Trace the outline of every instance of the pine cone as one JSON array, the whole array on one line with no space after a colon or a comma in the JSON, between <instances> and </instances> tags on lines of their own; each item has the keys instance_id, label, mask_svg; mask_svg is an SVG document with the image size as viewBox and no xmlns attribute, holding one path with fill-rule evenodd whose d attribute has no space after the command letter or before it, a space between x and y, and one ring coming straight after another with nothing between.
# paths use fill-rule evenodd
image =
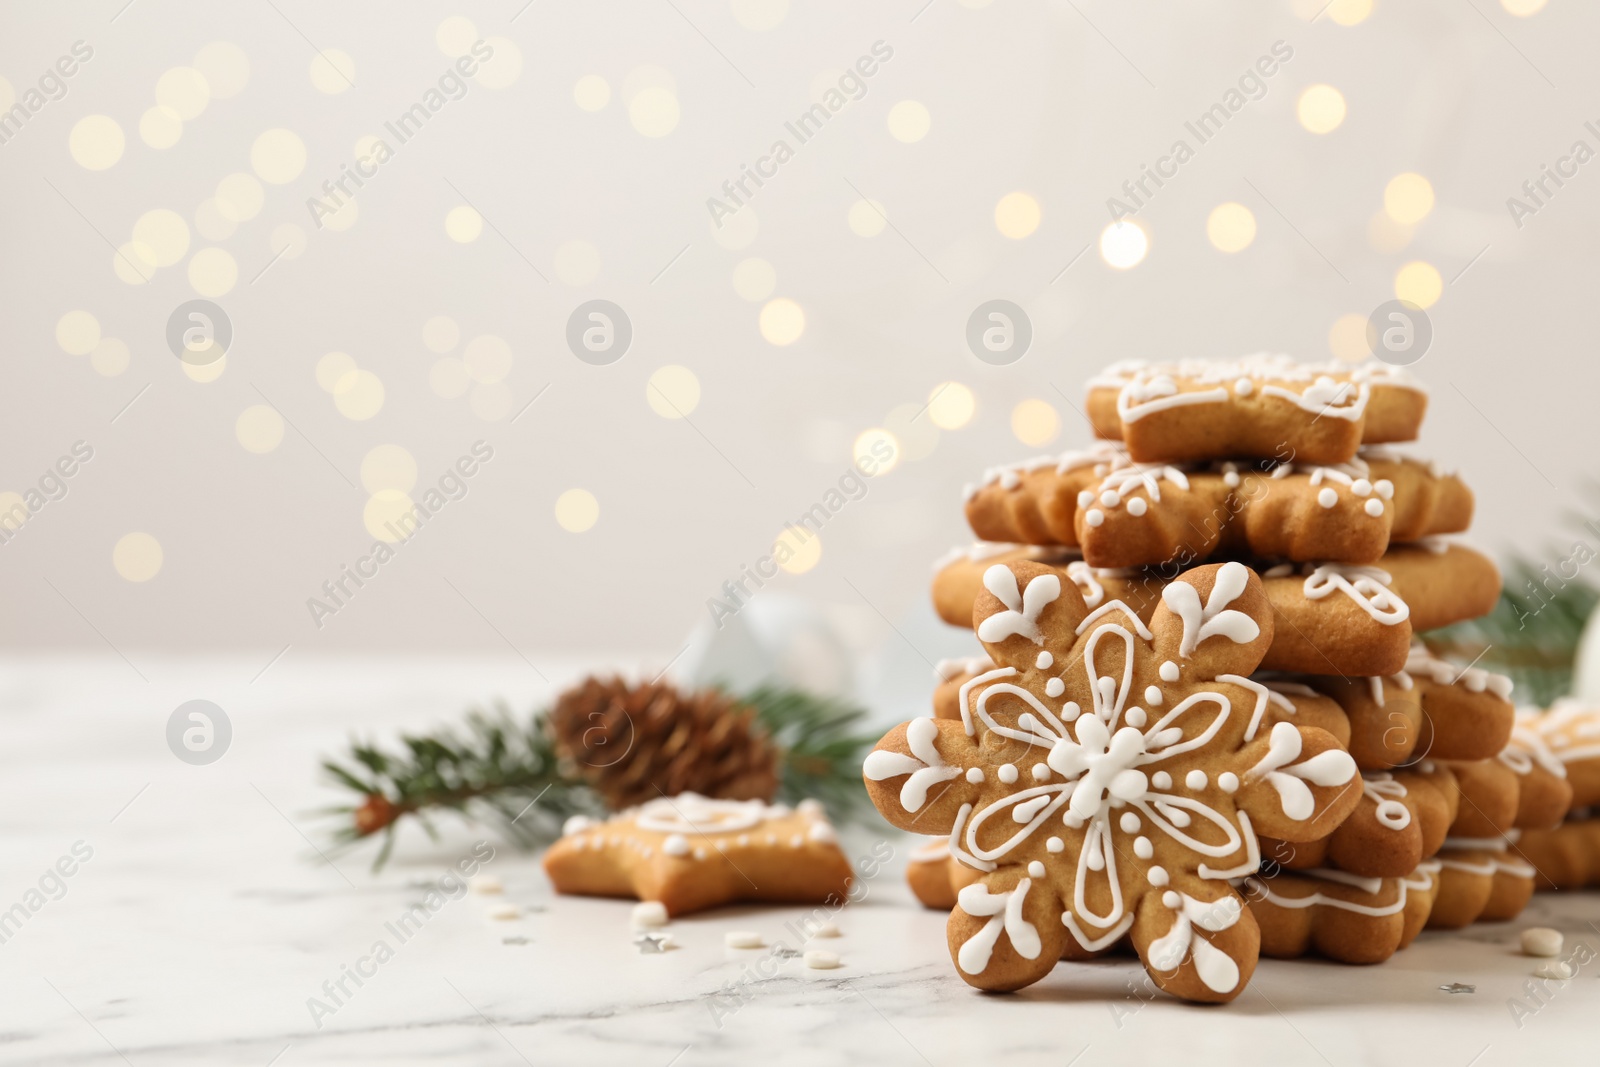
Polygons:
<instances>
[{"instance_id":1,"label":"pine cone","mask_svg":"<svg viewBox=\"0 0 1600 1067\"><path fill-rule=\"evenodd\" d=\"M778 788L779 751L751 709L714 690L684 694L671 685L658 683L631 686L619 678L590 678L562 694L547 718L557 752L572 765L572 772L596 790L613 810L688 791L715 798L772 800Z\"/></svg>"}]
</instances>

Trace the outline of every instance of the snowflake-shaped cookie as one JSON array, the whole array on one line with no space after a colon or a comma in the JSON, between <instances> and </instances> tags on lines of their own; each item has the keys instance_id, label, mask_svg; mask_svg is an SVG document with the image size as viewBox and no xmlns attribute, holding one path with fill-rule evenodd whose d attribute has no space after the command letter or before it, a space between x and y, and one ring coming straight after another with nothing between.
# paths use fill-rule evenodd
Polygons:
<instances>
[{"instance_id":1,"label":"snowflake-shaped cookie","mask_svg":"<svg viewBox=\"0 0 1600 1067\"><path fill-rule=\"evenodd\" d=\"M963 979L984 989L1014 990L1042 978L1066 950L1077 957L1107 948L1128 936L1157 985L1188 1000L1227 1001L1238 995L1254 970L1259 931L1229 882L1255 872L1260 861L1256 834L1303 842L1329 833L1362 798L1362 785L1353 760L1325 730L1267 721L1268 690L1248 678L1272 641L1272 614L1258 577L1238 562L1196 568L1167 586L1148 627L1120 600L1088 610L1078 589L1043 565L1021 561L990 567L974 611L975 628L996 666L961 687L961 721L920 718L893 729L867 758L864 771L873 801L892 824L922 833L949 832L951 852L985 875L962 890L948 925L951 950Z\"/></svg>"}]
</instances>

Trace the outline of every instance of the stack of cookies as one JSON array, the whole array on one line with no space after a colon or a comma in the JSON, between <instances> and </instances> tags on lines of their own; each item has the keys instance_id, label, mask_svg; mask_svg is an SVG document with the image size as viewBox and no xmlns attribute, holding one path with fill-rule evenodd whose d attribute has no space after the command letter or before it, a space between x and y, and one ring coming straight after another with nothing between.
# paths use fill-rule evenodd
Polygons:
<instances>
[{"instance_id":1,"label":"stack of cookies","mask_svg":"<svg viewBox=\"0 0 1600 1067\"><path fill-rule=\"evenodd\" d=\"M1536 889L1569 890L1600 886L1600 709L1570 700L1557 702L1546 714L1533 709L1519 709L1517 720L1518 734L1524 738L1523 747L1538 754L1534 757L1547 766L1560 767L1571 791L1566 819L1553 828L1524 830L1513 837L1512 852L1535 871Z\"/></svg>"},{"instance_id":2,"label":"stack of cookies","mask_svg":"<svg viewBox=\"0 0 1600 1067\"><path fill-rule=\"evenodd\" d=\"M1384 960L1424 928L1512 917L1532 893L1533 873L1512 848L1518 834L1557 824L1570 806L1570 789L1532 730L1514 730L1507 678L1434 660L1413 635L1488 613L1500 594L1500 575L1489 558L1449 537L1470 525L1474 497L1459 478L1384 446L1418 438L1427 396L1407 373L1380 363L1309 365L1262 355L1236 361L1117 365L1088 383L1087 414L1098 441L1085 450L990 470L966 492L965 517L979 541L937 564L932 599L945 622L975 629L987 655L941 665L934 716L896 728L865 765L869 792L891 823L949 838L918 852L907 876L925 904L954 908L948 932L959 973L980 988L1012 989L1043 976L1055 961L1133 947L1157 986L1190 1000L1230 1000L1241 991L1258 954L1287 958L1314 951L1353 964Z\"/></svg>"}]
</instances>

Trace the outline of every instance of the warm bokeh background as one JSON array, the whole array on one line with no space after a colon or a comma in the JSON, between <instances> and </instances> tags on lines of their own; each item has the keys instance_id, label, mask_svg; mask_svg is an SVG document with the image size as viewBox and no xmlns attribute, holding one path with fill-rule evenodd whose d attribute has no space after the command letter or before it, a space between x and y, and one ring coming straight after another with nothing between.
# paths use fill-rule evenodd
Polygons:
<instances>
[{"instance_id":1,"label":"warm bokeh background","mask_svg":"<svg viewBox=\"0 0 1600 1067\"><path fill-rule=\"evenodd\" d=\"M378 650L673 657L721 587L839 479L857 446L890 434L896 458L773 586L819 604L859 649L938 645L925 601L929 562L964 536L959 489L988 465L1086 441L1076 408L1083 378L1108 360L1283 350L1318 359L1362 354L1362 320L1398 291L1428 306L1436 339L1417 369L1434 394L1421 452L1463 470L1480 495L1478 541L1556 559L1562 514L1587 504L1599 369L1591 354L1600 162L1585 165L1518 227L1506 201L1581 140L1600 151L1600 8L1565 0L1292 0L1127 5L1106 0L787 3L783 0L257 4L100 0L0 8L0 105L13 112L0 153L0 493L24 493L81 440L94 454L0 549L0 642L15 648L116 649L131 659L227 649L258 659ZM384 522L483 440L494 452L455 500L319 630L305 602L368 550ZM805 109L881 40L893 58L719 230L706 204ZM1278 41L1293 54L1124 229L1108 232L1107 198L1165 152ZM321 229L306 206L481 38L494 57ZM165 341L173 309L200 296L220 304L234 330L226 362L186 369ZM990 367L966 349L967 316L995 297L1027 309L1035 341L1020 362ZM614 301L632 321L632 347L608 367L581 363L564 341L571 312L593 298ZM80 41L93 53L59 83L47 72Z\"/></svg>"}]
</instances>

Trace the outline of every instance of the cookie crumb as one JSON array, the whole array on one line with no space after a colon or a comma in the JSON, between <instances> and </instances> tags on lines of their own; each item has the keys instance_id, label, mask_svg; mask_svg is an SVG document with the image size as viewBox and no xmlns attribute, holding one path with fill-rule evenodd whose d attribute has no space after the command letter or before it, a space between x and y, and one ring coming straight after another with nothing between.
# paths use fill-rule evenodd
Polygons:
<instances>
[{"instance_id":1,"label":"cookie crumb","mask_svg":"<svg viewBox=\"0 0 1600 1067\"><path fill-rule=\"evenodd\" d=\"M491 875L479 875L472 878L469 883L469 887L473 892L484 895L497 895L503 893L504 889L503 883L498 877Z\"/></svg>"},{"instance_id":2,"label":"cookie crumb","mask_svg":"<svg viewBox=\"0 0 1600 1067\"><path fill-rule=\"evenodd\" d=\"M835 953L823 950L809 950L804 953L804 963L808 968L817 969L833 969L841 966L840 957Z\"/></svg>"},{"instance_id":3,"label":"cookie crumb","mask_svg":"<svg viewBox=\"0 0 1600 1067\"><path fill-rule=\"evenodd\" d=\"M666 908L660 901L645 901L634 906L631 913L631 924L634 929L645 929L658 928L667 925L669 918Z\"/></svg>"},{"instance_id":4,"label":"cookie crumb","mask_svg":"<svg viewBox=\"0 0 1600 1067\"><path fill-rule=\"evenodd\" d=\"M1556 957L1560 955L1563 945L1563 935L1554 929L1541 927L1534 927L1523 930L1521 934L1521 950L1525 955L1537 957Z\"/></svg>"},{"instance_id":5,"label":"cookie crumb","mask_svg":"<svg viewBox=\"0 0 1600 1067\"><path fill-rule=\"evenodd\" d=\"M1543 979L1559 980L1563 981L1572 978L1574 973L1571 965L1559 960L1552 960L1541 963L1535 967L1533 972L1534 976Z\"/></svg>"},{"instance_id":6,"label":"cookie crumb","mask_svg":"<svg viewBox=\"0 0 1600 1067\"><path fill-rule=\"evenodd\" d=\"M763 947L763 940L759 933L752 931L730 931L725 934L725 947L736 949L754 949Z\"/></svg>"}]
</instances>

